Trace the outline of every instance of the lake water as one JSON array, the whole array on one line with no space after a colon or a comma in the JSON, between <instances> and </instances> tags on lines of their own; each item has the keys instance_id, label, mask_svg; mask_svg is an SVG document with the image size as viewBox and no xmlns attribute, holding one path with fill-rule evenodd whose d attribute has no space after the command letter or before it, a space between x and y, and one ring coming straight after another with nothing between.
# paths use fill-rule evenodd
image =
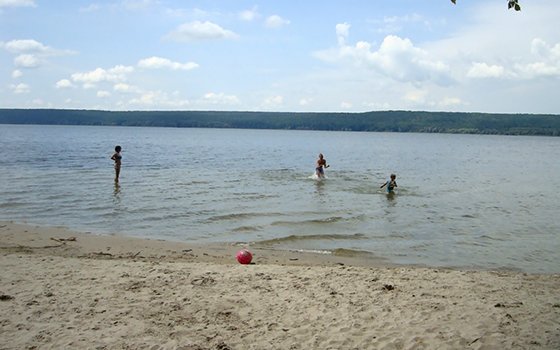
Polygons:
<instances>
[{"instance_id":1,"label":"lake water","mask_svg":"<svg viewBox=\"0 0 560 350\"><path fill-rule=\"evenodd\" d=\"M60 225L81 231L192 242L243 242L263 244L278 249L292 249L341 254L359 254L366 252L394 263L490 269L501 268L543 273L560 272L560 161L560 138L542 137L262 130L0 125L0 219L44 225ZM328 179L320 182L310 179L318 152L323 152L331 166L326 172ZM123 161L120 185L115 186L113 165L110 157L116 144L123 146ZM390 197L379 187L392 172L397 173L398 192Z\"/></svg>"}]
</instances>

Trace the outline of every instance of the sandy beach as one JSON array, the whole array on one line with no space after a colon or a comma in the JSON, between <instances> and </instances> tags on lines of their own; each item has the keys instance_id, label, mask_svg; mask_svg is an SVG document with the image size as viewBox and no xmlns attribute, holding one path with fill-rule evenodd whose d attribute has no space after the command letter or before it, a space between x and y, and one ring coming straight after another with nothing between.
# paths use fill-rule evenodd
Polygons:
<instances>
[{"instance_id":1,"label":"sandy beach","mask_svg":"<svg viewBox=\"0 0 560 350\"><path fill-rule=\"evenodd\" d=\"M536 275L506 271L472 271L384 265L382 261L365 261L353 258L274 251L249 247L254 254L253 264L239 265L234 257L240 246L198 246L181 243L97 235L0 221L0 349L335 349L560 349L560 275Z\"/></svg>"}]
</instances>

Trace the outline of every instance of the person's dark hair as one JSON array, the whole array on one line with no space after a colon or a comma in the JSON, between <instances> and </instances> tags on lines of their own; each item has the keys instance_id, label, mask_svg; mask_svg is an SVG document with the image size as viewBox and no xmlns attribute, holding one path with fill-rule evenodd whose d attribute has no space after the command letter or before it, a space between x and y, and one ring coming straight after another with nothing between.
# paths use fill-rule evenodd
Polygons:
<instances>
[{"instance_id":1,"label":"person's dark hair","mask_svg":"<svg viewBox=\"0 0 560 350\"><path fill-rule=\"evenodd\" d=\"M120 152L121 150L121 146L117 145L115 148L116 153L117 152Z\"/></svg>"}]
</instances>

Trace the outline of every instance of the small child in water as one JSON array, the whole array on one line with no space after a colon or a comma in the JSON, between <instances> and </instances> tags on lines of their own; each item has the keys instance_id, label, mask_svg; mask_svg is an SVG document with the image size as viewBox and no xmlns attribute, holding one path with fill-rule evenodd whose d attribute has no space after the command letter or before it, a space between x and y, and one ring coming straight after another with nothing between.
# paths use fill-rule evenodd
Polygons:
<instances>
[{"instance_id":1,"label":"small child in water","mask_svg":"<svg viewBox=\"0 0 560 350\"><path fill-rule=\"evenodd\" d=\"M122 149L121 146L116 145L118 146L115 147L115 152L112 156L111 158L114 162L115 174L115 182L118 182L120 173L122 156L121 153Z\"/></svg>"},{"instance_id":2,"label":"small child in water","mask_svg":"<svg viewBox=\"0 0 560 350\"><path fill-rule=\"evenodd\" d=\"M398 187L396 181L396 176L395 174L391 174L390 176L390 180L386 181L385 183L380 186L380 188L387 186L387 192L389 193L393 193L394 188L397 187Z\"/></svg>"},{"instance_id":3,"label":"small child in water","mask_svg":"<svg viewBox=\"0 0 560 350\"><path fill-rule=\"evenodd\" d=\"M325 176L324 172L324 168L328 168L329 166L324 158L323 154L321 153L320 153L316 162L316 167L315 172L317 177L320 178L324 178Z\"/></svg>"}]
</instances>

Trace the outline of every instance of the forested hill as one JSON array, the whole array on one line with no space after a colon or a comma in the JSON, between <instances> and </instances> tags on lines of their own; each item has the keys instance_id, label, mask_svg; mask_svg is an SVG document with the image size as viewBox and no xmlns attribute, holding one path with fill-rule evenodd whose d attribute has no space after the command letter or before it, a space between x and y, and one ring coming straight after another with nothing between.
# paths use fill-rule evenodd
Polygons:
<instances>
[{"instance_id":1,"label":"forested hill","mask_svg":"<svg viewBox=\"0 0 560 350\"><path fill-rule=\"evenodd\" d=\"M524 135L539 135L560 136L560 115L464 113L400 111L384 111L357 113L298 113L276 112L233 112L211 111L133 111L119 112L87 110L36 109L0 109L0 124L88 125L137 126L172 127L231 128L353 131L408 132L453 133Z\"/></svg>"}]
</instances>

